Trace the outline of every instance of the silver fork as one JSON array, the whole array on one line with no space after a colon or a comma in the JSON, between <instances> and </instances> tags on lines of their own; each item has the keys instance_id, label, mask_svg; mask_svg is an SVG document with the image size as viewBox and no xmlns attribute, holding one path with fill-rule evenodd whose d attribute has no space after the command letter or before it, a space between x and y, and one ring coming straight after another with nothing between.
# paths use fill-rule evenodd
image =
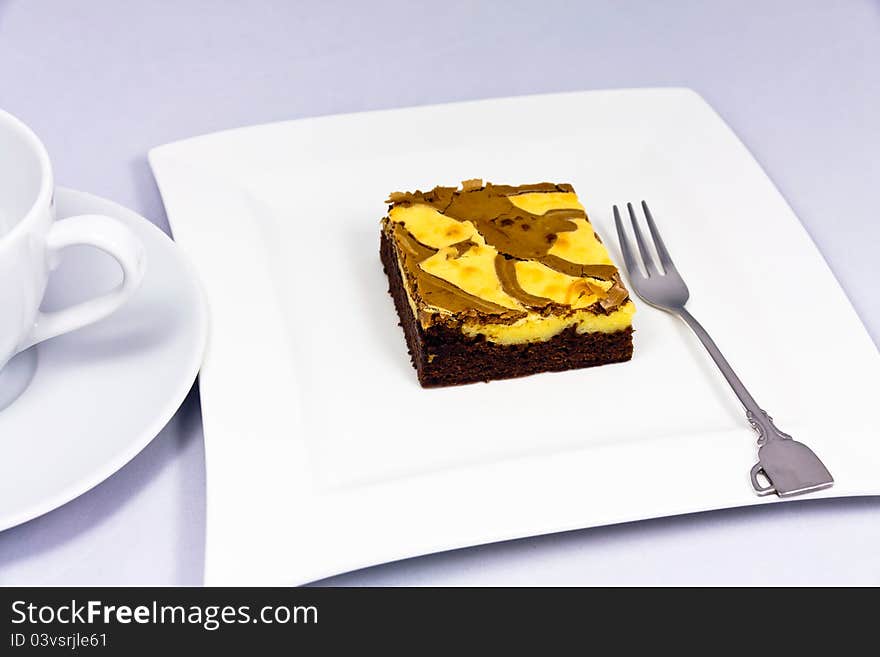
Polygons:
<instances>
[{"instance_id":1,"label":"silver fork","mask_svg":"<svg viewBox=\"0 0 880 657\"><path fill-rule=\"evenodd\" d=\"M819 490L833 486L834 480L826 467L811 449L778 429L768 414L760 408L707 332L685 307L689 294L688 288L677 270L661 237L647 204L642 200L642 206L659 262L655 263L631 203L627 207L641 260L637 256L625 231L617 206L613 210L620 246L631 287L642 300L659 309L678 316L693 330L716 364L746 410L746 418L758 435L758 462L752 468L750 474L752 486L758 495L776 494L782 498ZM763 484L759 479L759 475L769 483Z\"/></svg>"}]
</instances>

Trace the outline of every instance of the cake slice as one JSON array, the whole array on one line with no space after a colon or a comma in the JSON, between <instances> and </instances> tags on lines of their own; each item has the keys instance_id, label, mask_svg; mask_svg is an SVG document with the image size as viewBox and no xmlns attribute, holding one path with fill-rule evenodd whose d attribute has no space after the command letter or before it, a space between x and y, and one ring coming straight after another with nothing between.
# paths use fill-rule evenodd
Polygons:
<instances>
[{"instance_id":1,"label":"cake slice","mask_svg":"<svg viewBox=\"0 0 880 657\"><path fill-rule=\"evenodd\" d=\"M516 186L484 184L479 180L467 180L461 188L437 187L428 192L392 192L388 214L382 219L380 255L414 366L423 387L445 386L579 368L629 360L632 354L632 318L635 308L606 249L593 228L571 185L544 183Z\"/></svg>"}]
</instances>

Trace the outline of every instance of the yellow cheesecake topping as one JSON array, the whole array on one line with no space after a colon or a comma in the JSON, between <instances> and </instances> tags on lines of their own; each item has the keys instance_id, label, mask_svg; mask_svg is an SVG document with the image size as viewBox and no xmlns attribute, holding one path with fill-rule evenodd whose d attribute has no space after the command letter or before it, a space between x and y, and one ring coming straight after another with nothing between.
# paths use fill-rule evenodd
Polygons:
<instances>
[{"instance_id":1,"label":"yellow cheesecake topping","mask_svg":"<svg viewBox=\"0 0 880 657\"><path fill-rule=\"evenodd\" d=\"M423 329L439 322L458 326L466 335L504 344L547 340L571 326L578 332L614 332L630 328L634 307L616 269L571 186L545 183L515 187L469 180L461 188L438 187L429 192L393 193L388 201L392 204L382 225L387 237L394 242L410 305L416 311Z\"/></svg>"}]
</instances>

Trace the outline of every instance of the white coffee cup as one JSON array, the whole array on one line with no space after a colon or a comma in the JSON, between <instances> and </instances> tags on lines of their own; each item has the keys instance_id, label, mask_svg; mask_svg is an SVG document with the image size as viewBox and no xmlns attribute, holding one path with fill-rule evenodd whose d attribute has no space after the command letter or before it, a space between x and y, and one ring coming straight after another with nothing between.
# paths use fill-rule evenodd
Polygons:
<instances>
[{"instance_id":1,"label":"white coffee cup","mask_svg":"<svg viewBox=\"0 0 880 657\"><path fill-rule=\"evenodd\" d=\"M82 215L55 221L54 179L47 151L35 134L24 123L0 109L0 370L16 354L40 342L98 321L116 311L130 298L141 282L144 270L144 250L137 237L123 224L112 218L99 215ZM107 294L56 312L46 313L39 310L51 272L59 264L62 249L75 245L92 245L117 259L123 273L123 282Z\"/></svg>"}]
</instances>

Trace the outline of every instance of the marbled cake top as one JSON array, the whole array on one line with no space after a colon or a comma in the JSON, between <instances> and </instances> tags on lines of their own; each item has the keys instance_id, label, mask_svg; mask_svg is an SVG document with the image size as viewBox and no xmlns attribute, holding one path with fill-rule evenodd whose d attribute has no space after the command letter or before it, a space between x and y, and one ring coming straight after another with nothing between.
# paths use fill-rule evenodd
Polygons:
<instances>
[{"instance_id":1,"label":"marbled cake top","mask_svg":"<svg viewBox=\"0 0 880 657\"><path fill-rule=\"evenodd\" d=\"M571 185L546 183L516 186L484 184L479 180L464 181L462 188L436 187L428 192L396 192L390 195L388 216L383 220L383 229L395 245L411 305L425 328L436 322L461 326L467 332L481 333L497 342L546 339L569 325L577 325L579 331L618 331L630 325L634 307L606 248L594 230Z\"/></svg>"}]
</instances>

